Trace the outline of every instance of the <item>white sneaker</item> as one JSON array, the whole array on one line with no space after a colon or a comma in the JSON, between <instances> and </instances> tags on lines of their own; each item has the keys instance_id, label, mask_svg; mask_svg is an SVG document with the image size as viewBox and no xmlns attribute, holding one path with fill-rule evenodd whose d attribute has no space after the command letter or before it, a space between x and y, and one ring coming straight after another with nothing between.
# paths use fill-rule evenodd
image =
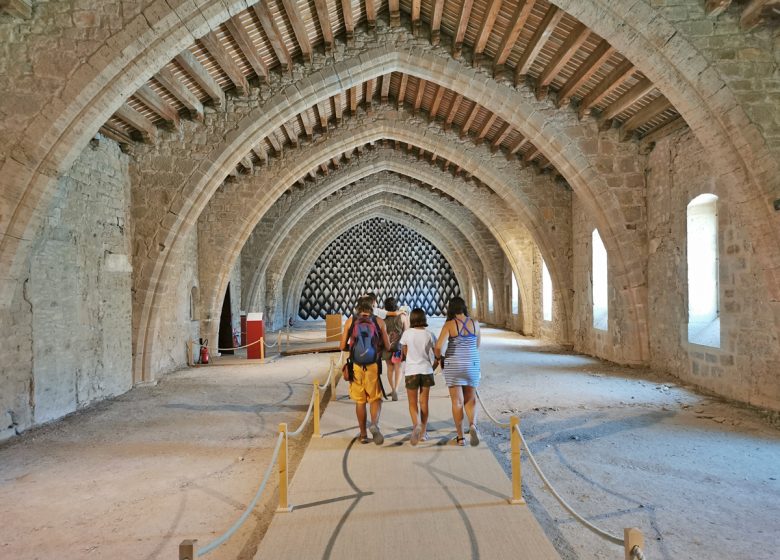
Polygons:
<instances>
[{"instance_id":1,"label":"white sneaker","mask_svg":"<svg viewBox=\"0 0 780 560\"><path fill-rule=\"evenodd\" d=\"M471 446L476 446L480 443L478 431L475 424L471 424L469 429L470 443Z\"/></svg>"},{"instance_id":2,"label":"white sneaker","mask_svg":"<svg viewBox=\"0 0 780 560\"><path fill-rule=\"evenodd\" d=\"M373 440L376 445L381 445L384 441L384 437L376 424L372 424L369 428L369 430L373 436Z\"/></svg>"},{"instance_id":3,"label":"white sneaker","mask_svg":"<svg viewBox=\"0 0 780 560\"><path fill-rule=\"evenodd\" d=\"M419 443L422 430L422 425L418 424L414 426L411 436L410 442L412 446L416 446Z\"/></svg>"},{"instance_id":4,"label":"white sneaker","mask_svg":"<svg viewBox=\"0 0 780 560\"><path fill-rule=\"evenodd\" d=\"M396 390L393 390L391 394L392 401L398 401L398 397L397 392Z\"/></svg>"}]
</instances>

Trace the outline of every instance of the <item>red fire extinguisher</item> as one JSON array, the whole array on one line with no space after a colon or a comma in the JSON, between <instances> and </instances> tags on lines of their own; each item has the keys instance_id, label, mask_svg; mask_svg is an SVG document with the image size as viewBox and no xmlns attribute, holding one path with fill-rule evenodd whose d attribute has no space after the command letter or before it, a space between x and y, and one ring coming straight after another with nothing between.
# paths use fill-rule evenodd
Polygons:
<instances>
[{"instance_id":1,"label":"red fire extinguisher","mask_svg":"<svg viewBox=\"0 0 780 560\"><path fill-rule=\"evenodd\" d=\"M200 364L209 364L209 353L207 345L208 345L208 339L201 339L200 356Z\"/></svg>"}]
</instances>

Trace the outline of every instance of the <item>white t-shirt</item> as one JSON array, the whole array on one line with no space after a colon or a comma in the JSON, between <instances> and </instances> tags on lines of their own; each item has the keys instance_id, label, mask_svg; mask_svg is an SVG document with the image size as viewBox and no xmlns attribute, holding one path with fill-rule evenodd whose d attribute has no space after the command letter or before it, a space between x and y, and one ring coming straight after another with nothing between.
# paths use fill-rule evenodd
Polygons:
<instances>
[{"instance_id":1,"label":"white t-shirt","mask_svg":"<svg viewBox=\"0 0 780 560\"><path fill-rule=\"evenodd\" d=\"M373 309L373 315L383 320L387 318L387 311L381 308L374 306Z\"/></svg>"},{"instance_id":2,"label":"white t-shirt","mask_svg":"<svg viewBox=\"0 0 780 560\"><path fill-rule=\"evenodd\" d=\"M434 357L434 349L436 342L436 337L432 333L425 329L417 328L411 328L404 331L400 340L400 346L407 346L407 353L405 365L405 375L408 376L420 374L433 374L432 362Z\"/></svg>"}]
</instances>

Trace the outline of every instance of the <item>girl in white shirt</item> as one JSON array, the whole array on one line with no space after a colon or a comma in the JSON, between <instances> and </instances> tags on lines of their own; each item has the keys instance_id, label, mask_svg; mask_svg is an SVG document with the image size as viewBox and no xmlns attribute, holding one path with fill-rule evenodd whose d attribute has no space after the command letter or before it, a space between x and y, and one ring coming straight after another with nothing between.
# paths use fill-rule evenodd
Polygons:
<instances>
[{"instance_id":1,"label":"girl in white shirt","mask_svg":"<svg viewBox=\"0 0 780 560\"><path fill-rule=\"evenodd\" d=\"M409 406L409 410L413 426L411 438L411 445L415 446L422 440L427 440L428 405L430 388L434 385L434 371L438 363L434 356L434 349L436 342L436 336L426 330L427 322L424 310L416 308L411 311L410 320L410 328L404 331L400 340L405 362L405 384L407 391Z\"/></svg>"}]
</instances>

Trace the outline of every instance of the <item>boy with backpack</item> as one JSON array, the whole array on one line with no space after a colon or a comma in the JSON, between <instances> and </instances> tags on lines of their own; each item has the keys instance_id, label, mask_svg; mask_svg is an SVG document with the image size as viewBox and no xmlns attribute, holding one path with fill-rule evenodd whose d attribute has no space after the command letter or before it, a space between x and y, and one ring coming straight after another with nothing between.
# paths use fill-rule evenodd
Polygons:
<instances>
[{"instance_id":1,"label":"boy with backpack","mask_svg":"<svg viewBox=\"0 0 780 560\"><path fill-rule=\"evenodd\" d=\"M367 421L366 403L370 406L371 422L369 429L376 445L382 445L384 438L378 425L382 402L381 367L382 349L391 347L383 320L373 316L371 301L367 298L360 298L354 315L347 320L341 338L340 347L342 351L350 351L344 378L350 382L349 393L351 398L356 404L356 414L360 431L360 443L369 443L366 429Z\"/></svg>"}]
</instances>

